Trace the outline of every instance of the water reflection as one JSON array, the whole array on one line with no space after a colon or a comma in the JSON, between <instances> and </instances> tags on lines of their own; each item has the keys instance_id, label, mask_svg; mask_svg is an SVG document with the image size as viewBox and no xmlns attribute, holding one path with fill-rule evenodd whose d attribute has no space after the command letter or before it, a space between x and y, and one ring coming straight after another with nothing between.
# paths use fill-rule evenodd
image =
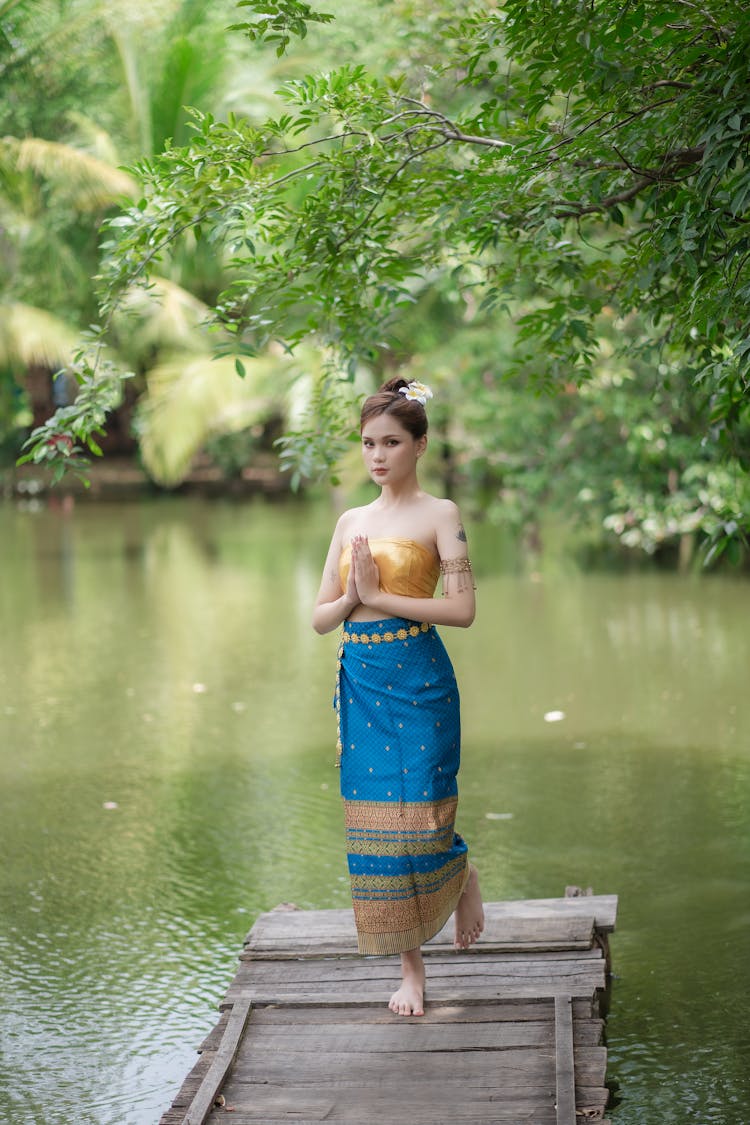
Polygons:
<instances>
[{"instance_id":1,"label":"water reflection","mask_svg":"<svg viewBox=\"0 0 750 1125\"><path fill-rule=\"evenodd\" d=\"M215 1016L215 1005L233 974L236 954L254 914L287 899L309 907L348 906L342 823L333 761L332 674L336 637L317 638L308 621L331 521L308 509L171 502L33 512L0 507L0 547L5 581L0 589L0 835L4 860L0 882L4 1078L0 1087L0 1116L12 1122L152 1123L169 1103ZM748 586L731 580L688 581L663 575L499 574L494 534L478 530L473 545L480 580L478 621L470 631L446 633L462 687L464 723L461 820L491 898L555 895L570 881L621 894L610 1032L611 1071L622 1087L613 1123L745 1121L748 1057L744 1015L736 994L750 955L747 658ZM560 722L544 722L553 709L565 713Z\"/></svg>"}]
</instances>

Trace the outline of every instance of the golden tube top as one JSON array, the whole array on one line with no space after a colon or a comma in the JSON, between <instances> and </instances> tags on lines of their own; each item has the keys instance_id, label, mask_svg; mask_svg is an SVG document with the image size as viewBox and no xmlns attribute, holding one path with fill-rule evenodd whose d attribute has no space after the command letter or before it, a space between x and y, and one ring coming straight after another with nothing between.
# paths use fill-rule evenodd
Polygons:
<instances>
[{"instance_id":1,"label":"golden tube top","mask_svg":"<svg viewBox=\"0 0 750 1125\"><path fill-rule=\"evenodd\" d=\"M430 549L411 539L391 537L369 539L370 549L380 575L379 587L384 592L404 596L429 598L433 596L440 572L439 560ZM339 561L339 570L342 592L345 590L351 564L351 545L347 544L342 550Z\"/></svg>"}]
</instances>

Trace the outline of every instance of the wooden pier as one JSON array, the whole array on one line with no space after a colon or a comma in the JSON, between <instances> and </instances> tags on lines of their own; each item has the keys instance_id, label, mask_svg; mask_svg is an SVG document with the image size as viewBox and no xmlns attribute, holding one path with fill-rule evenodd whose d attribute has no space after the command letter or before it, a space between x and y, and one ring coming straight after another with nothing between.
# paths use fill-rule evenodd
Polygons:
<instances>
[{"instance_id":1,"label":"wooden pier","mask_svg":"<svg viewBox=\"0 0 750 1125\"><path fill-rule=\"evenodd\" d=\"M609 960L608 936L616 924L617 896L581 895L563 898L485 904L486 930L470 951L453 951L451 923L424 948L427 967L426 1016L406 1018L389 1012L386 1002L399 977L399 958L362 958L358 955L352 913L348 910L306 911L280 910L260 915L245 941L238 971L220 1007L221 1019L200 1049L201 1057L159 1125L231 1125L338 1122L354 1125L461 1125L575 1125L575 1121L603 1123L608 1096L603 1033Z\"/></svg>"}]
</instances>

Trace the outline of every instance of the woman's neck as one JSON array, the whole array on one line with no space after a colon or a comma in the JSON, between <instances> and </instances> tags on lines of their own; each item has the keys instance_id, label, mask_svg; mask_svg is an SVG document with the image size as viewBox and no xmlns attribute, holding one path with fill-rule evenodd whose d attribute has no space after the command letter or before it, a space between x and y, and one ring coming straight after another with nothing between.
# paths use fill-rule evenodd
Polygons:
<instances>
[{"instance_id":1,"label":"woman's neck","mask_svg":"<svg viewBox=\"0 0 750 1125\"><path fill-rule=\"evenodd\" d=\"M405 507L421 499L424 494L418 482L415 478L413 482L406 482L396 487L386 484L381 487L381 494L373 503L373 507L383 510Z\"/></svg>"}]
</instances>

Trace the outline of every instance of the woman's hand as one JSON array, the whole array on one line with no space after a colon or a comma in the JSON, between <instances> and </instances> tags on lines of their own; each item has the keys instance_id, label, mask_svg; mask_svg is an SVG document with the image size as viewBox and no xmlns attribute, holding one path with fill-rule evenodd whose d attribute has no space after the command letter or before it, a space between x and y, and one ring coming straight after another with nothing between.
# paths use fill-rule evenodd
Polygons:
<instances>
[{"instance_id":1,"label":"woman's hand","mask_svg":"<svg viewBox=\"0 0 750 1125\"><path fill-rule=\"evenodd\" d=\"M337 524L330 544L312 617L313 628L320 634L328 633L346 620L359 604L360 600L357 594L353 562L350 567L346 586L342 593L339 568L342 546L346 537L342 525L343 516Z\"/></svg>"},{"instance_id":2,"label":"woman's hand","mask_svg":"<svg viewBox=\"0 0 750 1125\"><path fill-rule=\"evenodd\" d=\"M355 577L356 571L356 566L353 547L352 548L352 555L344 596L348 605L350 606L349 613L359 604L361 600L358 593Z\"/></svg>"},{"instance_id":3,"label":"woman's hand","mask_svg":"<svg viewBox=\"0 0 750 1125\"><path fill-rule=\"evenodd\" d=\"M358 600L364 604L372 606L379 592L379 571L370 551L368 540L365 536L357 535L352 540L352 564L349 578L353 575Z\"/></svg>"}]
</instances>

